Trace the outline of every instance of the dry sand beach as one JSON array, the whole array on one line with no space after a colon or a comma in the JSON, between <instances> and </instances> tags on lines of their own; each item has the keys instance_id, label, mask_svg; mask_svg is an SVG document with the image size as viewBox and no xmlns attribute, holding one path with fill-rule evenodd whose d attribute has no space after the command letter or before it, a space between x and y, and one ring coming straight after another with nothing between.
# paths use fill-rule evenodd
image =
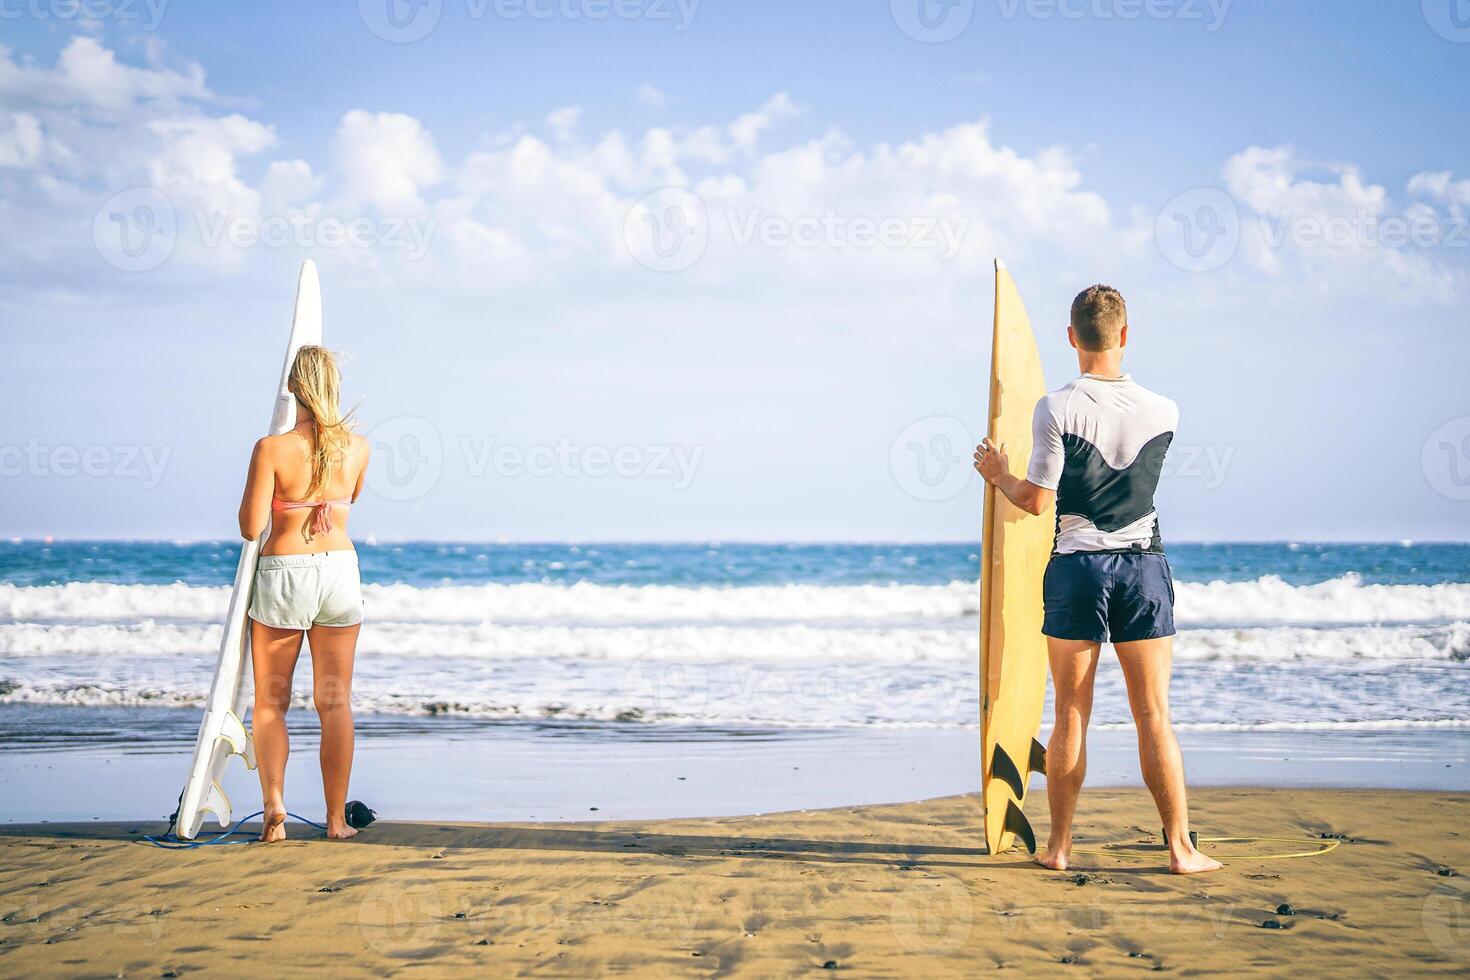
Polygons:
<instances>
[{"instance_id":1,"label":"dry sand beach","mask_svg":"<svg viewBox=\"0 0 1470 980\"><path fill-rule=\"evenodd\" d=\"M1075 871L1038 870L1020 851L989 859L977 851L978 800L970 795L906 804L718 819L556 825L379 823L349 844L327 843L299 824L288 844L216 847L170 854L137 841L155 826L117 823L13 826L0 830L0 975L169 976L246 971L330 976L375 974L458 975L471 968L512 975L583 976L612 974L781 976L828 970L866 976L955 975L1002 967L1021 974L1170 972L1193 975L1464 975L1470 961L1470 793L1210 789L1195 794L1196 824L1206 836L1345 837L1338 850L1317 858L1270 860L1230 855L1302 849L1294 844L1215 845L1227 868L1209 877L1177 878L1161 871L1161 852L1141 846L1125 849L1142 860L1079 855ZM1086 791L1078 846L1151 841L1156 816L1144 790ZM1030 808L1044 833L1044 800L1039 794Z\"/></svg>"}]
</instances>

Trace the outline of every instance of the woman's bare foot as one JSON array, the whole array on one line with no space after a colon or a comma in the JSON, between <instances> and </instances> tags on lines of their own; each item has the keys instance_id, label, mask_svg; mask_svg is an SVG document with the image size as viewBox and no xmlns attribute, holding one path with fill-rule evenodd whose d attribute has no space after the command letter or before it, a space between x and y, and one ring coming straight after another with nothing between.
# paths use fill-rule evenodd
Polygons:
<instances>
[{"instance_id":1,"label":"woman's bare foot","mask_svg":"<svg viewBox=\"0 0 1470 980\"><path fill-rule=\"evenodd\" d=\"M263 816L263 828L259 840L266 843L283 841L287 839L284 824L287 816L287 812L284 806L270 806L265 809Z\"/></svg>"},{"instance_id":2,"label":"woman's bare foot","mask_svg":"<svg viewBox=\"0 0 1470 980\"><path fill-rule=\"evenodd\" d=\"M327 827L327 835L329 839L348 839L354 836L358 833L358 829L351 826L343 820L337 821L329 821Z\"/></svg>"},{"instance_id":3,"label":"woman's bare foot","mask_svg":"<svg viewBox=\"0 0 1470 980\"><path fill-rule=\"evenodd\" d=\"M1175 874L1194 874L1210 872L1222 868L1222 863L1202 853L1196 849L1191 848L1187 851L1176 853L1171 852L1170 863L1170 871Z\"/></svg>"},{"instance_id":4,"label":"woman's bare foot","mask_svg":"<svg viewBox=\"0 0 1470 980\"><path fill-rule=\"evenodd\" d=\"M1063 871L1067 870L1069 863L1071 843L1070 839L1061 840L1051 839L1048 843L1046 851L1033 857L1034 862L1044 867L1054 870Z\"/></svg>"}]
</instances>

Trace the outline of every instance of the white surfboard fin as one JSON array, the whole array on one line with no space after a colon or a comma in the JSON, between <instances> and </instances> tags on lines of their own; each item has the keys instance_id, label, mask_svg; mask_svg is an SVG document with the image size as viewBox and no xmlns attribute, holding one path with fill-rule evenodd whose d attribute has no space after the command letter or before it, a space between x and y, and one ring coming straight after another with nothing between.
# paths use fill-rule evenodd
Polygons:
<instances>
[{"instance_id":1,"label":"white surfboard fin","mask_svg":"<svg viewBox=\"0 0 1470 980\"><path fill-rule=\"evenodd\" d=\"M230 745L231 753L243 757L249 770L256 770L256 763L253 738L235 712L226 712L218 738Z\"/></svg>"},{"instance_id":2,"label":"white surfboard fin","mask_svg":"<svg viewBox=\"0 0 1470 980\"><path fill-rule=\"evenodd\" d=\"M212 782L204 800L199 807L200 813L209 812L214 814L221 827L228 827L232 817L232 806L225 793L218 783Z\"/></svg>"}]
</instances>

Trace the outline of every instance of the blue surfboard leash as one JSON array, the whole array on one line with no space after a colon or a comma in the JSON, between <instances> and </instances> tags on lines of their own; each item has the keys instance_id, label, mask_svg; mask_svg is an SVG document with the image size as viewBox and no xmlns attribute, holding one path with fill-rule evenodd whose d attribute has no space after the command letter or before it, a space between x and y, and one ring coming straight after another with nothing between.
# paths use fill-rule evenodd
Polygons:
<instances>
[{"instance_id":1,"label":"blue surfboard leash","mask_svg":"<svg viewBox=\"0 0 1470 980\"><path fill-rule=\"evenodd\" d=\"M240 829L247 821L263 816L264 810L244 816L228 830L212 838L203 840L187 840L179 837L174 833L172 822L168 831L160 835L144 835L142 839L157 847L173 850L184 850L207 846L248 843L256 837L254 833ZM288 810L287 816L322 831L326 830L325 825L310 820Z\"/></svg>"}]
</instances>

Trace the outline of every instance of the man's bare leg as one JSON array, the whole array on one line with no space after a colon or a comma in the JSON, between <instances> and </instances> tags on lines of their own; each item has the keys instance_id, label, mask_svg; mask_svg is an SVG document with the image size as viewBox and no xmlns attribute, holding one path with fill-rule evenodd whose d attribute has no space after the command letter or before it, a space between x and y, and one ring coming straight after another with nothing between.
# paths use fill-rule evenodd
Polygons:
<instances>
[{"instance_id":1,"label":"man's bare leg","mask_svg":"<svg viewBox=\"0 0 1470 980\"><path fill-rule=\"evenodd\" d=\"M1154 798L1169 841L1171 871L1180 875L1217 870L1223 865L1198 851L1190 842L1187 799L1182 756L1172 728L1168 698L1172 659L1172 637L1114 644L1124 673L1131 708L1137 728L1141 766L1144 780Z\"/></svg>"},{"instance_id":2,"label":"man's bare leg","mask_svg":"<svg viewBox=\"0 0 1470 980\"><path fill-rule=\"evenodd\" d=\"M1068 865L1072 841L1072 826L1077 800L1085 777L1086 763L1086 732L1092 708L1094 681L1099 658L1099 644L1086 641L1064 640L1048 637L1048 649L1055 696L1055 721L1047 751L1047 790L1051 816L1050 833L1046 851L1035 858L1037 863L1056 870L1065 870Z\"/></svg>"}]
</instances>

